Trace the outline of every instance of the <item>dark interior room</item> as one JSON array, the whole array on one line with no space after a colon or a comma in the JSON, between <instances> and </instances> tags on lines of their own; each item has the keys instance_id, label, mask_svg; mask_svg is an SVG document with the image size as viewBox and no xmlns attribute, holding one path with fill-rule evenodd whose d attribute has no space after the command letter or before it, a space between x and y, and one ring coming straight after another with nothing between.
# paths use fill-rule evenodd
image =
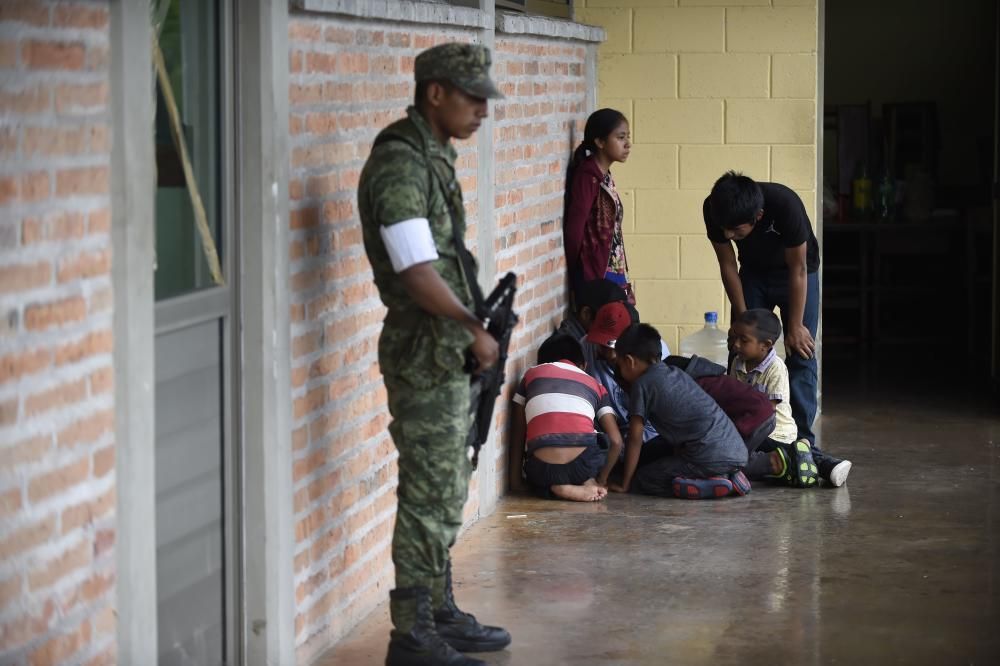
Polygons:
<instances>
[{"instance_id":1,"label":"dark interior room","mask_svg":"<svg viewBox=\"0 0 1000 666\"><path fill-rule=\"evenodd\" d=\"M996 392L998 291L996 273L998 24L996 0L967 0L959 6L946 0L895 0L873 3L862 0L832 0L826 4L823 167L823 365L825 393L830 397L855 389L918 388L925 393L941 389L941 378L948 376L948 386L978 391L991 384Z\"/></svg>"}]
</instances>

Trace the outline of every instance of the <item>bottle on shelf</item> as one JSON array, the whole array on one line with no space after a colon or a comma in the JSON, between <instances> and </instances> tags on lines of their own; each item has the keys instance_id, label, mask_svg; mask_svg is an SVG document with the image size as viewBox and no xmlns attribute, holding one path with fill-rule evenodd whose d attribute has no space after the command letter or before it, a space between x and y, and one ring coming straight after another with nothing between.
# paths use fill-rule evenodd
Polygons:
<instances>
[{"instance_id":1,"label":"bottle on shelf","mask_svg":"<svg viewBox=\"0 0 1000 666\"><path fill-rule=\"evenodd\" d=\"M896 196L894 180L888 168L887 168L879 187L878 196L878 211L880 219L887 221L895 218L895 200Z\"/></svg>"},{"instance_id":2,"label":"bottle on shelf","mask_svg":"<svg viewBox=\"0 0 1000 666\"><path fill-rule=\"evenodd\" d=\"M872 181L868 174L868 169L867 164L862 162L858 164L852 184L853 196L853 205L854 213L863 217L871 213L873 209L873 202Z\"/></svg>"},{"instance_id":3,"label":"bottle on shelf","mask_svg":"<svg viewBox=\"0 0 1000 666\"><path fill-rule=\"evenodd\" d=\"M696 355L727 367L729 354L727 340L727 334L718 328L718 314L714 311L709 311L704 314L705 325L703 329L685 337L680 342L680 354L689 357Z\"/></svg>"}]
</instances>

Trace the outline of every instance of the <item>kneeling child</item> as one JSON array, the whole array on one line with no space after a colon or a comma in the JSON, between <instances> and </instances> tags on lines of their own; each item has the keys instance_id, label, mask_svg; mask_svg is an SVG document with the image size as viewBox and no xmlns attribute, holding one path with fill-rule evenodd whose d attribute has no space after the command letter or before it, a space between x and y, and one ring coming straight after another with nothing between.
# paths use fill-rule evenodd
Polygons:
<instances>
[{"instance_id":1,"label":"kneeling child","mask_svg":"<svg viewBox=\"0 0 1000 666\"><path fill-rule=\"evenodd\" d=\"M598 501L606 496L607 477L623 446L622 440L606 389L585 372L584 354L579 342L570 335L556 334L544 342L538 352L538 364L526 372L514 397L510 468L511 484L515 489L521 484L522 458L526 448L527 457L522 468L529 484L539 494L575 501ZM609 452L600 447L594 425L596 418L611 444Z\"/></svg>"},{"instance_id":2,"label":"kneeling child","mask_svg":"<svg viewBox=\"0 0 1000 666\"><path fill-rule=\"evenodd\" d=\"M631 385L630 400L631 412L622 488L611 489L628 491L634 479L635 490L645 494L672 495L687 498L720 497L733 493L745 494L750 488L741 470L747 461L747 448L731 420L711 397L684 371L661 362L661 339L656 329L645 323L630 326L618 339L615 346L617 370L624 381ZM675 447L675 455L664 457L636 470L643 427L648 420L663 439Z\"/></svg>"}]
</instances>

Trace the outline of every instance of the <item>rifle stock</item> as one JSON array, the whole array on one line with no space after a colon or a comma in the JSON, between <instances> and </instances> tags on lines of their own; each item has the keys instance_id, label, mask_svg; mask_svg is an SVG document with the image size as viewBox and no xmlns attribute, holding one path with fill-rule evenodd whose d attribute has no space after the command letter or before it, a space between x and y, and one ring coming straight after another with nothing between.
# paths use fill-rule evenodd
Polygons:
<instances>
[{"instance_id":1,"label":"rifle stock","mask_svg":"<svg viewBox=\"0 0 1000 666\"><path fill-rule=\"evenodd\" d=\"M505 370L511 333L519 318L513 310L514 299L516 294L516 275L510 271L498 284L486 299L476 313L486 326L487 330L498 342L499 352L497 363L492 367L478 374L473 375L471 379L471 398L470 413L472 420L466 443L473 448L472 466L474 470L478 465L479 448L487 441L492 425L492 418L496 400L505 381ZM474 372L478 364L472 353L467 353L465 368L467 372Z\"/></svg>"}]
</instances>

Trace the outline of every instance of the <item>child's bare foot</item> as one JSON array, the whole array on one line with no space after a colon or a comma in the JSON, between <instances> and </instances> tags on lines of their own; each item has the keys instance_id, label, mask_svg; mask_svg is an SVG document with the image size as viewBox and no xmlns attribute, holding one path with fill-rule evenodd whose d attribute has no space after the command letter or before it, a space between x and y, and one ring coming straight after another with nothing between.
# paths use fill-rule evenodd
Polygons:
<instances>
[{"instance_id":1,"label":"child's bare foot","mask_svg":"<svg viewBox=\"0 0 1000 666\"><path fill-rule=\"evenodd\" d=\"M582 485L555 485L551 487L552 493L562 499L581 502L591 502L603 500L607 493L607 490L601 487L592 479Z\"/></svg>"},{"instance_id":2,"label":"child's bare foot","mask_svg":"<svg viewBox=\"0 0 1000 666\"><path fill-rule=\"evenodd\" d=\"M785 463L781 453L777 450L769 452L769 460L771 468L771 472L773 476L783 476L785 469Z\"/></svg>"},{"instance_id":3,"label":"child's bare foot","mask_svg":"<svg viewBox=\"0 0 1000 666\"><path fill-rule=\"evenodd\" d=\"M608 489L606 485L602 484L595 479L591 478L584 482L582 485L586 487L596 487L599 491L600 497L597 499L602 499L606 497L608 493Z\"/></svg>"}]
</instances>

